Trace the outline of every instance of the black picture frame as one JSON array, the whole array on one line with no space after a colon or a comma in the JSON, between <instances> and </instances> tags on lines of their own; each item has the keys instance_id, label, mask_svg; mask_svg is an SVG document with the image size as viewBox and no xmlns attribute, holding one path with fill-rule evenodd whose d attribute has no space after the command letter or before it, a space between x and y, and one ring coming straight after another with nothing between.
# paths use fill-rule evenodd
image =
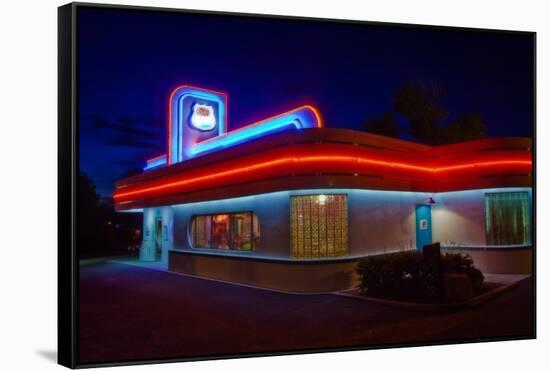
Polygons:
<instances>
[{"instance_id":1,"label":"black picture frame","mask_svg":"<svg viewBox=\"0 0 550 371\"><path fill-rule=\"evenodd\" d=\"M536 339L536 266L537 245L536 240L536 207L537 183L536 170L537 164L536 147L536 33L532 32L439 26L335 19L212 11L89 3L81 3L77 2L58 7L58 319L58 363L69 368L78 368L205 360L329 352L450 344L511 340ZM420 342L397 344L384 344L364 346L324 348L318 349L231 354L223 354L200 357L187 357L164 359L154 359L139 361L121 361L92 364L81 364L78 357L79 339L78 303L79 299L79 264L77 242L78 191L77 176L79 171L78 124L78 93L79 89L78 72L78 12L79 8L106 8L144 12L158 12L200 14L263 19L284 19L300 21L345 24L380 25L402 28L437 30L454 30L474 32L498 32L504 34L517 34L526 35L532 38L534 54L534 76L533 131L533 205L531 209L533 248L533 335L502 338L450 340L435 342Z\"/></svg>"}]
</instances>

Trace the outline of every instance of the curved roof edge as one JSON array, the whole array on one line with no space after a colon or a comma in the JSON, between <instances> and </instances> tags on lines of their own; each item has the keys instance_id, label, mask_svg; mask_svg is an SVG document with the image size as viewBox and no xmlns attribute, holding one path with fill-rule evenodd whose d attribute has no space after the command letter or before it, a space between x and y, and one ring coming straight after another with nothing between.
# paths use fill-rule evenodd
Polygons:
<instances>
[{"instance_id":1,"label":"curved roof edge","mask_svg":"<svg viewBox=\"0 0 550 371\"><path fill-rule=\"evenodd\" d=\"M301 188L351 188L437 192L477 188L532 186L532 141L527 138L492 138L434 147L352 130L324 128L282 132L218 152L118 181L114 197L118 210L174 203L181 203Z\"/></svg>"}]
</instances>

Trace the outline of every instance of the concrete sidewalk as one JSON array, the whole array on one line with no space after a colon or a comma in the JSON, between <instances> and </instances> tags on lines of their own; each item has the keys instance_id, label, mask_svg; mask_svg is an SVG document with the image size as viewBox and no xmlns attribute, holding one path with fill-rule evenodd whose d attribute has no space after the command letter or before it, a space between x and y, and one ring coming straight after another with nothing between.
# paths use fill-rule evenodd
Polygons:
<instances>
[{"instance_id":1,"label":"concrete sidewalk","mask_svg":"<svg viewBox=\"0 0 550 371\"><path fill-rule=\"evenodd\" d=\"M164 262L158 261L149 262L141 261L137 258L115 258L106 260L106 262L115 263L126 264L143 268L153 269L154 270L168 272L168 264Z\"/></svg>"},{"instance_id":2,"label":"concrete sidewalk","mask_svg":"<svg viewBox=\"0 0 550 371\"><path fill-rule=\"evenodd\" d=\"M407 302L389 299L380 298L363 295L358 288L351 289L333 293L337 295L363 301L389 306L424 311L430 311L441 312L462 310L474 307L502 295L518 286L523 280L532 279L532 274L484 274L484 284L489 290L473 297L465 301L456 303L427 303Z\"/></svg>"},{"instance_id":3,"label":"concrete sidewalk","mask_svg":"<svg viewBox=\"0 0 550 371\"><path fill-rule=\"evenodd\" d=\"M506 285L509 285L517 283L533 275L529 274L498 274L484 273L485 281L483 282L490 283Z\"/></svg>"}]
</instances>

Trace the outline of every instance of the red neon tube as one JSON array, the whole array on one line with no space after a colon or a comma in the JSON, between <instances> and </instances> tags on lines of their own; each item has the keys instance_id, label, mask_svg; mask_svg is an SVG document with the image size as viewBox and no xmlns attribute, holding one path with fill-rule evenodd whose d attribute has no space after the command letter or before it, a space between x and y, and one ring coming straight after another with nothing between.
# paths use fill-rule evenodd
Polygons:
<instances>
[{"instance_id":1,"label":"red neon tube","mask_svg":"<svg viewBox=\"0 0 550 371\"><path fill-rule=\"evenodd\" d=\"M404 171L419 175L430 176L436 180L441 177L446 177L449 172L488 170L512 170L531 171L532 160L524 156L494 160L473 160L447 165L430 166L398 161L389 161L370 157L353 155L325 154L320 153L315 155L277 155L266 158L261 158L253 162L239 162L228 168L222 169L223 163L212 165L210 171L203 170L198 173L194 170L176 175L168 176L164 179L156 179L137 185L122 186L117 188L113 197L118 202L170 194L187 191L196 190L205 185L212 186L224 184L237 184L243 181L260 180L263 175L277 175L306 174L311 173L311 167L317 167L322 166L323 172L332 173L349 173L350 167L357 171L366 170L375 168L387 171ZM263 174L268 170L268 174Z\"/></svg>"}]
</instances>

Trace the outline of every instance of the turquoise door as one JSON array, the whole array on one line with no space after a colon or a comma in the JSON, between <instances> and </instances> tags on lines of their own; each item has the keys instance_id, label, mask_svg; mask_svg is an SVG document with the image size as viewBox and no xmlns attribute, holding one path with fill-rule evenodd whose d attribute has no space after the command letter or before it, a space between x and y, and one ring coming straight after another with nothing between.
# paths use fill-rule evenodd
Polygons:
<instances>
[{"instance_id":1,"label":"turquoise door","mask_svg":"<svg viewBox=\"0 0 550 371\"><path fill-rule=\"evenodd\" d=\"M416 205L416 248L421 251L425 245L432 243L432 236L431 205L418 204L420 205Z\"/></svg>"}]
</instances>

